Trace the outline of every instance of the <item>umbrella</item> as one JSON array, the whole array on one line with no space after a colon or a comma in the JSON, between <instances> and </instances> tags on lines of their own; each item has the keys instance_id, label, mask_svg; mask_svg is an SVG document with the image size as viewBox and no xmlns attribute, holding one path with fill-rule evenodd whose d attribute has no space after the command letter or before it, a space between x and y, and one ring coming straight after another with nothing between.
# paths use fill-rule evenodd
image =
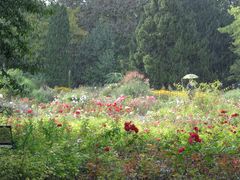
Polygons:
<instances>
[{"instance_id":1,"label":"umbrella","mask_svg":"<svg viewBox=\"0 0 240 180\"><path fill-rule=\"evenodd\" d=\"M197 75L193 74L189 74L185 75L182 79L197 79L199 77Z\"/></svg>"}]
</instances>

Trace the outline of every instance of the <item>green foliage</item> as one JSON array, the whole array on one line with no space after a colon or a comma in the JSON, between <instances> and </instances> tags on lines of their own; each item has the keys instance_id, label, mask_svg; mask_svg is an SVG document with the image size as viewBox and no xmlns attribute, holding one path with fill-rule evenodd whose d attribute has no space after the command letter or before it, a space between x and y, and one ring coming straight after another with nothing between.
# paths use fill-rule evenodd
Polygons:
<instances>
[{"instance_id":1,"label":"green foliage","mask_svg":"<svg viewBox=\"0 0 240 180\"><path fill-rule=\"evenodd\" d=\"M44 54L43 52L45 48L45 40L48 32L49 22L49 13L48 15L40 16L37 14L27 14L26 19L31 26L31 31L26 34L25 38L28 49L29 49L27 54L24 54L24 57L22 58L23 62L23 66L27 67L28 72L34 73L38 72L39 73L43 72L44 62Z\"/></svg>"},{"instance_id":2,"label":"green foliage","mask_svg":"<svg viewBox=\"0 0 240 180\"><path fill-rule=\"evenodd\" d=\"M69 20L68 17L67 11L65 7L56 4L55 8L55 12L53 16L51 18L49 24L49 28L48 33L46 38L45 51L45 63L44 61L45 74L47 78L47 82L50 86L63 85L67 86L68 84L68 71L69 73L71 63L69 57L68 50L70 38Z\"/></svg>"},{"instance_id":3,"label":"green foliage","mask_svg":"<svg viewBox=\"0 0 240 180\"><path fill-rule=\"evenodd\" d=\"M143 19L136 32L137 42L137 53L134 55L136 67L140 69L144 66L143 68L150 78L150 82L153 86L158 87L163 83L173 83L177 81L185 74L191 71L197 74L201 77L206 77L209 73L208 66L209 58L209 54L204 41L199 38L199 34L197 31L196 24L191 16L192 12L186 5L184 1L150 1L145 8Z\"/></svg>"},{"instance_id":4,"label":"green foliage","mask_svg":"<svg viewBox=\"0 0 240 180\"><path fill-rule=\"evenodd\" d=\"M16 79L16 75L14 78L14 75L18 74L18 75L22 75L22 71L18 70L8 70L13 73L11 74L13 75L9 75L9 73L4 70L1 71L0 78L1 78L0 80L1 92L8 96L16 95L21 94L25 94L25 90L22 84L20 84L19 79L22 77L20 76L18 80Z\"/></svg>"},{"instance_id":5,"label":"green foliage","mask_svg":"<svg viewBox=\"0 0 240 180\"><path fill-rule=\"evenodd\" d=\"M227 12L227 7L225 2L205 1L191 1L185 0L177 1L173 0L169 1L161 0L151 0L145 7L143 17L136 31L136 52L130 57L137 69L148 74L151 84L155 87L160 87L164 84L169 84L179 81L183 75L191 72L199 75L200 79L206 81L211 81L217 78L221 80L225 78L229 72L229 68L235 58L232 52L224 47L228 47L231 42L231 38L218 32L217 30L219 26L226 25L231 22L231 17ZM228 57L228 61L226 61L226 57Z\"/></svg>"},{"instance_id":6,"label":"green foliage","mask_svg":"<svg viewBox=\"0 0 240 180\"><path fill-rule=\"evenodd\" d=\"M234 90L230 90L224 93L224 97L227 101L228 100L238 101L238 100L240 96L240 89L236 89Z\"/></svg>"},{"instance_id":7,"label":"green foliage","mask_svg":"<svg viewBox=\"0 0 240 180\"><path fill-rule=\"evenodd\" d=\"M220 81L216 81L212 83L202 83L198 84L198 90L202 92L209 92L207 93L214 92L219 92L219 91L222 87L222 83Z\"/></svg>"},{"instance_id":8,"label":"green foliage","mask_svg":"<svg viewBox=\"0 0 240 180\"><path fill-rule=\"evenodd\" d=\"M236 100L226 99L219 93L207 92L213 89L217 90L219 82L206 86L206 92L202 93L191 101L180 97L176 93L169 91L168 95L175 94L172 98L164 101L160 98L151 96L134 98L122 96L118 98L112 97L104 97L97 95L87 98L87 102L83 107L81 95L92 94L95 89L83 87L79 89L75 89L70 93L59 93L59 100L49 103L32 104L31 109L25 112L14 111L10 119L1 115L0 124L12 124L14 141L16 145L15 149L6 149L0 148L0 174L2 179L117 179L121 177L132 179L169 179L173 178L188 179L218 179L220 174L223 179L238 179L240 162L239 155L239 117L237 113L239 108L239 98ZM74 94L77 101L69 101L66 97ZM94 91L99 92L100 88ZM127 82L136 80L135 78Z\"/></svg>"},{"instance_id":9,"label":"green foliage","mask_svg":"<svg viewBox=\"0 0 240 180\"><path fill-rule=\"evenodd\" d=\"M37 102L41 102L46 103L53 101L54 99L55 94L56 94L54 90L51 89L46 87L46 88L41 87L40 89L35 89L32 91L30 96L36 100Z\"/></svg>"},{"instance_id":10,"label":"green foliage","mask_svg":"<svg viewBox=\"0 0 240 180\"><path fill-rule=\"evenodd\" d=\"M117 70L116 53L115 55L116 48L114 43L115 41L115 35L112 30L110 25L106 23L99 22L96 26L85 38L80 45L77 57L74 61L72 68L73 76L73 80L77 85L82 84L100 85L104 84L105 78L106 75Z\"/></svg>"},{"instance_id":11,"label":"green foliage","mask_svg":"<svg viewBox=\"0 0 240 180\"><path fill-rule=\"evenodd\" d=\"M40 13L43 9L43 5L41 1L35 0L25 0L19 1L10 0L6 1L1 1L0 4L0 57L0 61L2 65L4 64L8 68L27 68L24 66L27 66L20 58L24 56L28 52L27 43L25 37L31 28L31 27L26 18L26 14L36 13Z\"/></svg>"},{"instance_id":12,"label":"green foliage","mask_svg":"<svg viewBox=\"0 0 240 180\"><path fill-rule=\"evenodd\" d=\"M81 41L83 37L87 35L87 32L83 30L83 29L79 27L77 20L77 16L80 10L79 6L78 8L73 9L69 8L67 9L69 20L70 31L71 39L71 43L76 44L74 43L79 43L79 41Z\"/></svg>"},{"instance_id":13,"label":"green foliage","mask_svg":"<svg viewBox=\"0 0 240 180\"><path fill-rule=\"evenodd\" d=\"M218 28L228 25L233 22L233 18L228 12L229 8L233 3L228 0L214 1L205 0L199 1L194 1L188 0L190 8L194 11L194 21L195 19L197 29L200 34L200 38L205 40L206 45L208 50L210 54L209 63L209 71L213 74L209 74L214 78L208 77L203 79L208 81L221 80L224 84L227 83L227 78L229 75L230 66L232 65L236 57L233 53L229 48L232 42L232 38L229 35L220 33Z\"/></svg>"},{"instance_id":14,"label":"green foliage","mask_svg":"<svg viewBox=\"0 0 240 180\"><path fill-rule=\"evenodd\" d=\"M108 84L116 83L120 82L123 78L122 74L120 73L110 73L106 75L106 80L104 81Z\"/></svg>"},{"instance_id":15,"label":"green foliage","mask_svg":"<svg viewBox=\"0 0 240 180\"><path fill-rule=\"evenodd\" d=\"M42 75L32 75L27 73L23 73L21 70L17 69L9 69L7 72L8 76L1 76L1 82L2 88L0 92L4 94L4 96L9 97L16 96L25 97L27 96L35 99L40 102L48 102L52 100L53 100L54 92L50 88L46 87L42 87L44 83Z\"/></svg>"},{"instance_id":16,"label":"green foliage","mask_svg":"<svg viewBox=\"0 0 240 180\"><path fill-rule=\"evenodd\" d=\"M134 79L126 83L121 84L118 88L114 89L113 90L112 94L116 97L120 97L118 96L122 95L134 97L136 97L148 95L150 94L150 89L149 84L143 81L136 79Z\"/></svg>"},{"instance_id":17,"label":"green foliage","mask_svg":"<svg viewBox=\"0 0 240 180\"><path fill-rule=\"evenodd\" d=\"M232 7L230 11L229 11L231 15L233 15L235 20L229 25L219 30L223 33L228 33L233 37L234 41L232 44L232 49L235 54L238 55L238 58L231 67L230 71L231 73L230 80L232 80L239 81L240 79L240 62L239 58L240 54L240 38L239 34L240 30L240 8L238 7Z\"/></svg>"}]
</instances>

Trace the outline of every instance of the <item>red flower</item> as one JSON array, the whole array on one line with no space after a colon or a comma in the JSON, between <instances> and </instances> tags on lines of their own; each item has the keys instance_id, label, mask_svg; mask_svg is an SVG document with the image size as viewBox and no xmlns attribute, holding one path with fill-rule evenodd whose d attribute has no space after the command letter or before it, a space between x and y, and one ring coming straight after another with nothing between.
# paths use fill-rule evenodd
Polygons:
<instances>
[{"instance_id":1,"label":"red flower","mask_svg":"<svg viewBox=\"0 0 240 180\"><path fill-rule=\"evenodd\" d=\"M185 151L185 147L182 147L178 149L178 153L183 153L181 152Z\"/></svg>"},{"instance_id":2,"label":"red flower","mask_svg":"<svg viewBox=\"0 0 240 180\"><path fill-rule=\"evenodd\" d=\"M199 128L197 127L192 128L197 132L199 131Z\"/></svg>"},{"instance_id":3,"label":"red flower","mask_svg":"<svg viewBox=\"0 0 240 180\"><path fill-rule=\"evenodd\" d=\"M33 112L33 110L32 109L28 109L27 112L28 114L32 114Z\"/></svg>"},{"instance_id":4,"label":"red flower","mask_svg":"<svg viewBox=\"0 0 240 180\"><path fill-rule=\"evenodd\" d=\"M131 127L131 121L129 122L125 122L124 127L124 128L126 131L130 131L131 129L130 125Z\"/></svg>"},{"instance_id":5,"label":"red flower","mask_svg":"<svg viewBox=\"0 0 240 180\"><path fill-rule=\"evenodd\" d=\"M194 141L197 142L201 143L202 141L202 140L197 133L193 132L190 132L190 136L188 140L190 144L193 144Z\"/></svg>"},{"instance_id":6,"label":"red flower","mask_svg":"<svg viewBox=\"0 0 240 180\"><path fill-rule=\"evenodd\" d=\"M235 113L231 115L231 118L238 117L240 115L237 113Z\"/></svg>"},{"instance_id":7,"label":"red flower","mask_svg":"<svg viewBox=\"0 0 240 180\"><path fill-rule=\"evenodd\" d=\"M226 120L221 123L223 124L227 124L229 122Z\"/></svg>"},{"instance_id":8,"label":"red flower","mask_svg":"<svg viewBox=\"0 0 240 180\"><path fill-rule=\"evenodd\" d=\"M57 123L57 127L62 127L62 124L61 123Z\"/></svg>"},{"instance_id":9,"label":"red flower","mask_svg":"<svg viewBox=\"0 0 240 180\"><path fill-rule=\"evenodd\" d=\"M130 122L125 122L124 127L125 130L128 131L134 131L136 133L140 132L139 131L137 127L133 124L132 124L131 120Z\"/></svg>"},{"instance_id":10,"label":"red flower","mask_svg":"<svg viewBox=\"0 0 240 180\"><path fill-rule=\"evenodd\" d=\"M131 130L135 132L136 133L138 133L139 130L138 129L133 123L131 126Z\"/></svg>"},{"instance_id":11,"label":"red flower","mask_svg":"<svg viewBox=\"0 0 240 180\"><path fill-rule=\"evenodd\" d=\"M63 110L61 109L60 108L59 113L63 113Z\"/></svg>"},{"instance_id":12,"label":"red flower","mask_svg":"<svg viewBox=\"0 0 240 180\"><path fill-rule=\"evenodd\" d=\"M111 148L108 146L106 147L104 147L104 151L107 152L109 152Z\"/></svg>"},{"instance_id":13,"label":"red flower","mask_svg":"<svg viewBox=\"0 0 240 180\"><path fill-rule=\"evenodd\" d=\"M120 112L121 109L120 108L116 106L115 109L116 112Z\"/></svg>"},{"instance_id":14,"label":"red flower","mask_svg":"<svg viewBox=\"0 0 240 180\"><path fill-rule=\"evenodd\" d=\"M220 110L220 113L224 114L228 112L225 110Z\"/></svg>"}]
</instances>

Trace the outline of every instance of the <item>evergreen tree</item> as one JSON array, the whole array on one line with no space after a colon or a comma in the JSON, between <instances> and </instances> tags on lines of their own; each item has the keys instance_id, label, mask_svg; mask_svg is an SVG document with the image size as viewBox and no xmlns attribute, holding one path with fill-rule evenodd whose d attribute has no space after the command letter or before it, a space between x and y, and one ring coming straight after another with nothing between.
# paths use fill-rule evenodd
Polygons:
<instances>
[{"instance_id":1,"label":"evergreen tree","mask_svg":"<svg viewBox=\"0 0 240 180\"><path fill-rule=\"evenodd\" d=\"M234 63L231 67L230 71L231 72L230 79L231 80L240 81L240 7L233 7L230 11L230 13L234 16L235 20L229 25L219 30L223 33L229 33L234 39L234 41L232 45L232 50L238 57Z\"/></svg>"},{"instance_id":2,"label":"evergreen tree","mask_svg":"<svg viewBox=\"0 0 240 180\"><path fill-rule=\"evenodd\" d=\"M47 79L48 84L51 86L67 86L68 84L68 71L69 73L71 63L68 54L68 50L70 38L69 27L69 21L67 11L65 7L63 6L56 5L56 11L52 17L51 17L49 25L49 30L46 38L45 59L46 59L45 66L45 72Z\"/></svg>"},{"instance_id":3,"label":"evergreen tree","mask_svg":"<svg viewBox=\"0 0 240 180\"><path fill-rule=\"evenodd\" d=\"M209 70L214 74L214 79L218 79L226 83L226 79L229 75L229 71L230 67L233 63L234 59L236 58L234 54L229 50L230 45L231 47L232 39L229 35L225 34L221 34L217 28L225 26L231 23L233 19L231 15L228 12L228 8L233 3L228 0L219 0L221 1L205 0L197 1L187 0L186 2L188 7L192 10L194 21L195 19L197 29L200 35L200 39L205 39L207 43L207 49L211 52L211 57L209 66ZM211 79L206 78L210 81Z\"/></svg>"},{"instance_id":4,"label":"evergreen tree","mask_svg":"<svg viewBox=\"0 0 240 180\"><path fill-rule=\"evenodd\" d=\"M108 73L115 72L118 66L116 60L116 48L114 43L115 41L115 36L109 24L99 22L96 26L87 36L81 43L78 48L79 53L75 59L73 70L73 75L74 81L76 86L80 84L101 85L104 83L105 77Z\"/></svg>"},{"instance_id":5,"label":"evergreen tree","mask_svg":"<svg viewBox=\"0 0 240 180\"><path fill-rule=\"evenodd\" d=\"M200 39L196 28L196 24L192 17L193 13L186 5L183 0L151 0L151 2L145 7L142 21L136 31L137 51L134 55L134 63L137 68L144 71L149 76L151 84L155 87L158 87L166 83L173 83L180 80L183 75L187 73L195 73L204 78L211 78L211 74L208 68L211 55L206 47L206 41Z\"/></svg>"}]
</instances>

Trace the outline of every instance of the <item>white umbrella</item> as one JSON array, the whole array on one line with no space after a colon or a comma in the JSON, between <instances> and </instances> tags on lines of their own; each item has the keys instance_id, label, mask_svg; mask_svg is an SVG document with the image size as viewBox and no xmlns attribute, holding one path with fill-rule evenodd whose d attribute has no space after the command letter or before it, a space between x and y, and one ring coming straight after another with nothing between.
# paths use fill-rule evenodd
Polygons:
<instances>
[{"instance_id":1,"label":"white umbrella","mask_svg":"<svg viewBox=\"0 0 240 180\"><path fill-rule=\"evenodd\" d=\"M182 79L197 79L199 77L197 75L193 74L189 74L185 75Z\"/></svg>"}]
</instances>

